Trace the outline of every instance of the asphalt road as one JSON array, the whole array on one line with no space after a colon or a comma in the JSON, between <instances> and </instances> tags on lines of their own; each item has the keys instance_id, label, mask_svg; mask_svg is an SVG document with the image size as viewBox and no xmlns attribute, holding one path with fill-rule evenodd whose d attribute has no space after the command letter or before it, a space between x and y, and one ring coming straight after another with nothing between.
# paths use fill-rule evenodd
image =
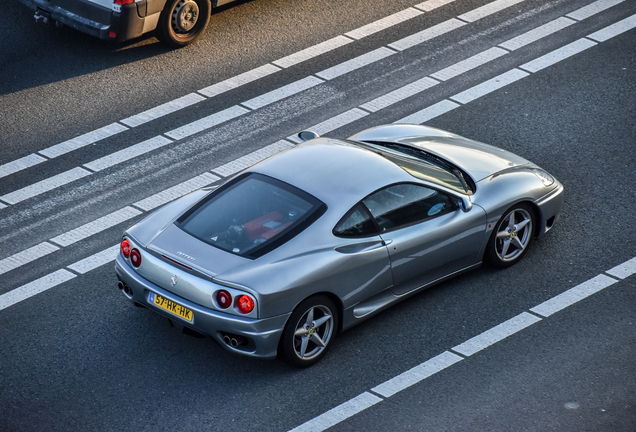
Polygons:
<instances>
[{"instance_id":1,"label":"asphalt road","mask_svg":"<svg viewBox=\"0 0 636 432\"><path fill-rule=\"evenodd\" d=\"M510 150L542 166L564 183L566 194L560 222L514 267L500 271L486 267L420 293L339 336L325 359L307 370L294 370L280 362L255 360L230 354L214 343L180 333L157 314L130 305L116 288L112 261L80 273L73 264L117 244L124 229L148 213L134 203L197 176L221 166L369 102L592 3L588 0L543 2L527 0L371 64L209 128L171 141L161 147L98 171L83 166L157 136L170 137L179 128L222 111L469 12L490 2L457 0L432 11L237 88L20 171L0 177L0 306L13 293L63 269L73 278L0 310L0 431L159 430L286 431L313 420L365 392L380 397L371 389L566 291L636 257L632 222L636 199L636 29L628 30L607 40L591 42L590 35L636 14L636 4L627 0L446 81L386 106L332 128L326 135L342 138L373 125L395 122L513 70L522 78L424 122L431 125ZM171 52L151 37L121 45L107 44L64 28L36 26L29 11L17 2L7 2L0 17L0 168L29 155L148 110L345 33L416 4L405 1L348 2L257 0L219 10L202 42ZM485 430L634 431L636 427L636 367L635 275L619 278L612 285L415 384L336 424L331 430L410 430L455 431ZM14 203L7 195L82 166L85 177ZM63 245L51 240L128 206L138 212ZM589 48L535 72L527 72L524 64L584 38ZM36 259L24 251L45 243L57 248ZM10 262L11 256L28 261L21 265Z\"/></svg>"}]
</instances>

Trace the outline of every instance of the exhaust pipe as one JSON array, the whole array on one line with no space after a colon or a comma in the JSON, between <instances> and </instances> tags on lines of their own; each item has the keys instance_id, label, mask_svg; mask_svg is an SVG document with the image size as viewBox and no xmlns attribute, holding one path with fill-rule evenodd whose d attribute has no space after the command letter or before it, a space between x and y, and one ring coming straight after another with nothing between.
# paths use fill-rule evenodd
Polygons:
<instances>
[{"instance_id":1,"label":"exhaust pipe","mask_svg":"<svg viewBox=\"0 0 636 432\"><path fill-rule=\"evenodd\" d=\"M34 15L34 16L36 23L39 23L48 24L50 18L50 14L39 9L37 9Z\"/></svg>"},{"instance_id":2,"label":"exhaust pipe","mask_svg":"<svg viewBox=\"0 0 636 432\"><path fill-rule=\"evenodd\" d=\"M118 289L122 290L124 289L124 285L123 282L119 281L118 281L117 285Z\"/></svg>"},{"instance_id":3,"label":"exhaust pipe","mask_svg":"<svg viewBox=\"0 0 636 432\"><path fill-rule=\"evenodd\" d=\"M223 341L228 345L234 348L238 348L237 347L245 344L246 342L245 338L239 336L235 336L226 334L223 337Z\"/></svg>"}]
</instances>

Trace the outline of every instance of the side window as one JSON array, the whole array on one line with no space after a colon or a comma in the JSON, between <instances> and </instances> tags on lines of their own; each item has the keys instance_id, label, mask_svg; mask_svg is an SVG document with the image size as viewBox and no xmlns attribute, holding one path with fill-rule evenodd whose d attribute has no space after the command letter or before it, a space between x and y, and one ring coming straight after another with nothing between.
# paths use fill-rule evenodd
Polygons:
<instances>
[{"instance_id":1,"label":"side window","mask_svg":"<svg viewBox=\"0 0 636 432\"><path fill-rule=\"evenodd\" d=\"M381 232L417 223L455 210L456 206L448 195L423 186L412 184L398 184L383 189L367 197L363 202L378 223Z\"/></svg>"},{"instance_id":2,"label":"side window","mask_svg":"<svg viewBox=\"0 0 636 432\"><path fill-rule=\"evenodd\" d=\"M358 204L350 211L345 216L336 226L333 231L335 236L344 237L362 237L372 235L377 235L378 231L376 226L367 210L362 204Z\"/></svg>"}]
</instances>

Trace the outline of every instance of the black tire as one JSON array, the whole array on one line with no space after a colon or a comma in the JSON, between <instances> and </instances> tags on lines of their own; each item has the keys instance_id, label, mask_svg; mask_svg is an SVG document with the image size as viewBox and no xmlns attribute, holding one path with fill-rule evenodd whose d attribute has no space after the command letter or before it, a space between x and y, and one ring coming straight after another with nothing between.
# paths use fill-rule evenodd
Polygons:
<instances>
[{"instance_id":1,"label":"black tire","mask_svg":"<svg viewBox=\"0 0 636 432\"><path fill-rule=\"evenodd\" d=\"M485 254L485 258L488 263L496 267L503 268L511 266L518 262L526 253L533 239L533 232L535 225L535 215L533 210L528 203L520 203L508 209L497 223L489 240Z\"/></svg>"},{"instance_id":2,"label":"black tire","mask_svg":"<svg viewBox=\"0 0 636 432\"><path fill-rule=\"evenodd\" d=\"M338 311L335 304L329 297L322 295L317 295L306 299L298 305L290 317L284 329L279 346L279 358L291 365L300 368L310 367L322 358L333 343L337 332L339 320ZM309 313L314 314L311 318Z\"/></svg>"},{"instance_id":3,"label":"black tire","mask_svg":"<svg viewBox=\"0 0 636 432\"><path fill-rule=\"evenodd\" d=\"M159 40L173 47L184 47L196 41L204 32L209 22L211 13L211 4L210 0L168 0L160 16L156 31L156 35Z\"/></svg>"}]
</instances>

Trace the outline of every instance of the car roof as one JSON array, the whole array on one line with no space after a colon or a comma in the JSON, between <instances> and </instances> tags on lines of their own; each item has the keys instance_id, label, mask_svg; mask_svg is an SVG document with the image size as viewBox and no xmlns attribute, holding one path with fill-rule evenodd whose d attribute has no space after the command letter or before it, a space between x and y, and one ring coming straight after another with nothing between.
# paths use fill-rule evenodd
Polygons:
<instances>
[{"instance_id":1,"label":"car roof","mask_svg":"<svg viewBox=\"0 0 636 432\"><path fill-rule=\"evenodd\" d=\"M326 138L316 138L298 145L293 148L266 160L249 170L271 176L304 190L324 202L329 207L343 207L349 208L361 199L378 189L392 183L417 180L397 165L378 154L349 142Z\"/></svg>"}]
</instances>

